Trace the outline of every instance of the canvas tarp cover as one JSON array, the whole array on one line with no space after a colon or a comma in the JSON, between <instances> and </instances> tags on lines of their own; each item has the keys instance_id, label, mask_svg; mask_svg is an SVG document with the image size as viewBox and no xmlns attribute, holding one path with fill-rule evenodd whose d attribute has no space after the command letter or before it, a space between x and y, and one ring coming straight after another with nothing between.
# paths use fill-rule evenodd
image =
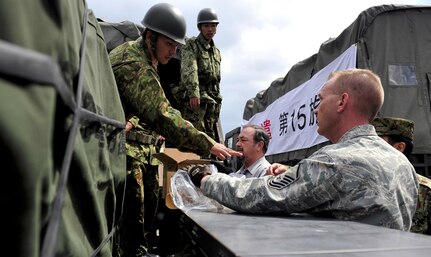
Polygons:
<instances>
[{"instance_id":1,"label":"canvas tarp cover","mask_svg":"<svg viewBox=\"0 0 431 257\"><path fill-rule=\"evenodd\" d=\"M135 40L139 37L141 32L145 29L139 25L127 20L118 23L112 22L108 22L101 19L98 19L101 28L103 32L107 50L109 52L117 46L127 41Z\"/></svg>"},{"instance_id":2,"label":"canvas tarp cover","mask_svg":"<svg viewBox=\"0 0 431 257\"><path fill-rule=\"evenodd\" d=\"M0 31L0 138L3 181L0 199L4 207L2 215L4 222L2 228L4 235L2 243L14 257L63 256L90 256L116 226L120 211L126 171L125 136L122 127L107 124L106 119L114 120L121 124L125 123L124 113L106 50L102 33L93 12L88 13L88 21L84 23L85 1L59 1L53 2L27 0L23 1L0 1L0 16L4 25ZM97 256L102 257L112 257L112 240L108 240ZM64 96L58 88L81 93L72 99ZM60 220L57 229L49 230L52 220ZM70 167L68 175L63 181L63 167ZM56 199L62 194L63 204L58 207ZM74 151L68 162L66 157L69 149ZM67 184L64 191L58 190L65 180ZM46 240L46 234L53 235L54 241ZM105 120L95 120L96 115L104 116ZM77 83L79 74L82 74L82 84ZM81 59L81 49L85 49L85 58ZM81 47L84 35L86 44ZM59 231L50 234L46 231Z\"/></svg>"},{"instance_id":3,"label":"canvas tarp cover","mask_svg":"<svg viewBox=\"0 0 431 257\"><path fill-rule=\"evenodd\" d=\"M330 39L323 43L317 53L294 65L288 72L285 77L274 80L268 88L260 92L253 98L248 101L244 110L243 119L247 120L257 113L262 111L278 98L308 80L315 74L340 55L353 44L357 43L357 68L367 68L372 70L380 76L385 90L385 102L379 116L393 116L412 119L415 123L414 153L431 153L431 109L430 105L431 97L430 87L431 81L431 23L431 6L382 5L372 7L362 12L353 23L342 32L338 37ZM305 158L323 145L318 145L311 148L289 152L267 157L271 161L283 162ZM413 77L404 77L400 75L409 75Z\"/></svg>"}]
</instances>

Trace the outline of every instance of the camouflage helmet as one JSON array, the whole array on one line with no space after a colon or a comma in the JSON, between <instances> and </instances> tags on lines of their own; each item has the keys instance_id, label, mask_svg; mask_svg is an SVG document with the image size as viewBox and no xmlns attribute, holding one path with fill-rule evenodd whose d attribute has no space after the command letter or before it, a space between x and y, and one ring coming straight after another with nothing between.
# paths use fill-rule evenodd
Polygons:
<instances>
[{"instance_id":1,"label":"camouflage helmet","mask_svg":"<svg viewBox=\"0 0 431 257\"><path fill-rule=\"evenodd\" d=\"M413 141L414 135L414 122L410 120L401 118L387 117L376 117L371 124L375 127L376 131L379 136L401 136L409 140Z\"/></svg>"},{"instance_id":2,"label":"camouflage helmet","mask_svg":"<svg viewBox=\"0 0 431 257\"><path fill-rule=\"evenodd\" d=\"M181 11L176 7L170 4L166 3L160 3L151 7L146 13L142 23L145 27L151 30L161 34L181 44L185 44L186 26L186 22L184 17Z\"/></svg>"},{"instance_id":3,"label":"camouflage helmet","mask_svg":"<svg viewBox=\"0 0 431 257\"><path fill-rule=\"evenodd\" d=\"M197 23L198 25L204 23L219 23L217 14L216 14L215 10L214 10L210 8L203 8L198 14L197 19Z\"/></svg>"}]
</instances>

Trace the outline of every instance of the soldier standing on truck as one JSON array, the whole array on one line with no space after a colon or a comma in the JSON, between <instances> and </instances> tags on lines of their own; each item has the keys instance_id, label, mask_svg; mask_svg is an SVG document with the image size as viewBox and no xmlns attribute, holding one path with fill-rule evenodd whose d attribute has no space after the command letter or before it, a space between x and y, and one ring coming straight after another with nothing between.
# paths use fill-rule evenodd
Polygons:
<instances>
[{"instance_id":1,"label":"soldier standing on truck","mask_svg":"<svg viewBox=\"0 0 431 257\"><path fill-rule=\"evenodd\" d=\"M197 37L193 37L188 39L185 46L181 48L181 80L179 88L176 89L175 94L179 102L183 103L181 112L185 119L189 120L196 128L206 133L220 143L221 138L219 134L218 125L222 101L222 97L220 93L220 82L221 78L220 71L221 57L219 49L216 46L213 39L216 33L219 22L217 14L212 8L204 8L199 13L197 17L197 27L200 33Z\"/></svg>"},{"instance_id":2,"label":"soldier standing on truck","mask_svg":"<svg viewBox=\"0 0 431 257\"><path fill-rule=\"evenodd\" d=\"M157 71L157 64L165 64L175 55L178 44L185 44L186 23L181 11L172 5L164 2L153 6L148 10L142 22L145 28L141 37L134 41L127 42L113 49L109 55L120 94L128 121L126 125L127 145L127 166L128 174L123 215L114 246L119 256L139 256L147 253L156 247L156 234L158 229L154 223L159 194L157 178L157 162L153 158L153 154L160 150L160 135L179 147L185 147L200 155L207 155L212 154L223 160L231 155L240 156L241 153L236 152L215 141L208 135L198 130L189 122L183 119L178 110L172 108L163 91Z\"/></svg>"}]
</instances>

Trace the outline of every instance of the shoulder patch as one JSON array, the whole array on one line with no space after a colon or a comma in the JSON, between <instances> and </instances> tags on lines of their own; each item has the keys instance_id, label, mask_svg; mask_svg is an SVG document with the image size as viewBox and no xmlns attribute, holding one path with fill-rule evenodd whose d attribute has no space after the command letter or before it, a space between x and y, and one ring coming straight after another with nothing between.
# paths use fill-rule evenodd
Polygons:
<instances>
[{"instance_id":1,"label":"shoulder patch","mask_svg":"<svg viewBox=\"0 0 431 257\"><path fill-rule=\"evenodd\" d=\"M283 173L268 180L268 185L272 188L279 190L280 190L287 187L293 183L298 179L298 177L294 178L288 175L286 174L288 173Z\"/></svg>"}]
</instances>

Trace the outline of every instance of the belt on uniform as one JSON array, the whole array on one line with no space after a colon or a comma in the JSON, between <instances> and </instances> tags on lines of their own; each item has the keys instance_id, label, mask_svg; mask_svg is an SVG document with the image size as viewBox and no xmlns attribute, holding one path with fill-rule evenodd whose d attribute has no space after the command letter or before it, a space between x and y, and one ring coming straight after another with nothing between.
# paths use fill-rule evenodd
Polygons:
<instances>
[{"instance_id":1,"label":"belt on uniform","mask_svg":"<svg viewBox=\"0 0 431 257\"><path fill-rule=\"evenodd\" d=\"M157 145L158 141L159 141L156 137L149 135L139 133L132 131L130 131L126 133L126 139L128 140L146 144Z\"/></svg>"}]
</instances>

